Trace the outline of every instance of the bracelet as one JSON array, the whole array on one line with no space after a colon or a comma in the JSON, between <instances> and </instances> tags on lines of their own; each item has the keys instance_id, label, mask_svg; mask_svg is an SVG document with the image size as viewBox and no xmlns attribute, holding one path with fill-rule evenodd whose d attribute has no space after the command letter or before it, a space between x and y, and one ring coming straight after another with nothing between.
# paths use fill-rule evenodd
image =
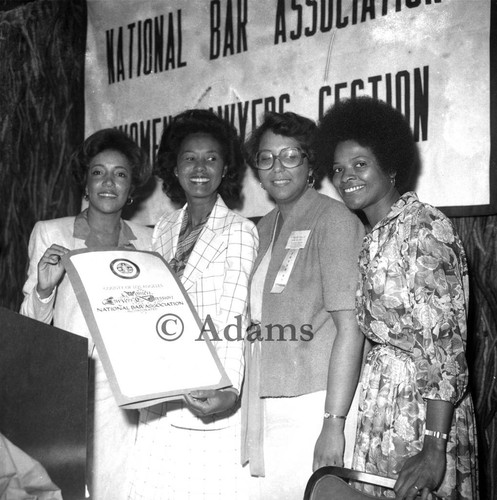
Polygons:
<instances>
[{"instance_id":1,"label":"bracelet","mask_svg":"<svg viewBox=\"0 0 497 500\"><path fill-rule=\"evenodd\" d=\"M346 420L346 416L337 415L329 413L330 412L325 412L324 415L324 419L341 419Z\"/></svg>"},{"instance_id":2,"label":"bracelet","mask_svg":"<svg viewBox=\"0 0 497 500\"><path fill-rule=\"evenodd\" d=\"M448 439L448 435L444 433L438 431L434 431L426 429L424 433L425 435L434 437L434 438L446 440Z\"/></svg>"}]
</instances>

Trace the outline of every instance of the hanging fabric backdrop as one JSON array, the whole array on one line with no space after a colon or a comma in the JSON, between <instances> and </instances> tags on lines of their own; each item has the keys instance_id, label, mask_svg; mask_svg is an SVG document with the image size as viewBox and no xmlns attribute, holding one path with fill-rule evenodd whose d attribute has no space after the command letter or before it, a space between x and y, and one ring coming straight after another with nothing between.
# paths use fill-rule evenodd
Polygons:
<instances>
[{"instance_id":1,"label":"hanging fabric backdrop","mask_svg":"<svg viewBox=\"0 0 497 500\"><path fill-rule=\"evenodd\" d=\"M491 64L491 0L189 0L89 0L86 70L86 136L102 127L121 127L155 156L163 127L172 116L188 108L209 108L232 121L244 139L259 122L265 110L292 111L317 119L338 99L358 95L370 95L392 103L408 118L420 148L423 164L417 190L422 200L443 208L450 215L473 215L495 212L496 205L491 192L491 107L492 71ZM245 184L243 216L264 215L272 206L249 171ZM144 222L153 224L162 212L171 209L167 199L158 188L137 215ZM328 194L337 196L328 182L322 189Z\"/></svg>"}]
</instances>

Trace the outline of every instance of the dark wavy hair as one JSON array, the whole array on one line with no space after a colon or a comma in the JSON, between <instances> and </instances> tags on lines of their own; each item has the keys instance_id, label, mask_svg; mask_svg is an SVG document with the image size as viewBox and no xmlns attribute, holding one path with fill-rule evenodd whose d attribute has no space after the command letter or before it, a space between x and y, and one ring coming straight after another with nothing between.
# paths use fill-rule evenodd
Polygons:
<instances>
[{"instance_id":1,"label":"dark wavy hair","mask_svg":"<svg viewBox=\"0 0 497 500\"><path fill-rule=\"evenodd\" d=\"M298 114L291 112L278 113L276 112L268 112L263 116L263 121L251 134L245 145L246 160L258 178L258 170L255 165L255 158L258 151L261 140L265 132L271 131L275 134L293 138L297 141L302 149L308 155L308 162L310 166L314 166L314 152L312 148L313 139L317 128L316 124L313 120Z\"/></svg>"},{"instance_id":2,"label":"dark wavy hair","mask_svg":"<svg viewBox=\"0 0 497 500\"><path fill-rule=\"evenodd\" d=\"M87 184L88 170L91 160L100 153L106 150L114 150L119 152L127 158L132 168L132 174L130 195L132 195L136 188L143 186L149 179L152 171L148 156L133 139L123 132L117 129L111 128L106 128L98 131L89 136L77 149L73 154L71 158L71 165L74 178L83 193Z\"/></svg>"},{"instance_id":3,"label":"dark wavy hair","mask_svg":"<svg viewBox=\"0 0 497 500\"><path fill-rule=\"evenodd\" d=\"M318 124L318 128L313 145L316 156L316 163L321 175L332 175L332 168L336 147L340 142L352 140L364 147L369 148L377 159L380 168L388 175L395 175L396 188L401 195L414 187L420 169L418 151L409 125L401 113L385 102L365 96L339 101L328 110Z\"/></svg>"},{"instance_id":4,"label":"dark wavy hair","mask_svg":"<svg viewBox=\"0 0 497 500\"><path fill-rule=\"evenodd\" d=\"M186 196L175 174L178 154L182 143L189 135L197 133L204 133L209 135L219 143L222 149L223 160L228 169L218 189L219 194L228 206L233 207L240 205L243 178L246 171L240 139L234 126L211 111L206 109L191 109L183 112L174 117L163 131L158 151L154 172L163 182L163 189L166 194L174 203L186 203Z\"/></svg>"}]
</instances>

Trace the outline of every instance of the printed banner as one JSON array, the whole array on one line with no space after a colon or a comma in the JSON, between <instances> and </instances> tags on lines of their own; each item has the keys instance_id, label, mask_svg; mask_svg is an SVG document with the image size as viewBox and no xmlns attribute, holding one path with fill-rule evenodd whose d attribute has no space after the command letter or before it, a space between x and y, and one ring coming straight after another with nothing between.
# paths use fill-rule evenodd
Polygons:
<instances>
[{"instance_id":1,"label":"printed banner","mask_svg":"<svg viewBox=\"0 0 497 500\"><path fill-rule=\"evenodd\" d=\"M140 408L181 397L192 390L222 388L231 384L208 337L202 335L202 326L186 291L160 255L156 253L132 250L111 250L93 251L85 249L70 252L63 257L64 264L105 370L118 405L127 408Z\"/></svg>"},{"instance_id":2,"label":"printed banner","mask_svg":"<svg viewBox=\"0 0 497 500\"><path fill-rule=\"evenodd\" d=\"M267 110L293 111L317 120L336 100L357 95L370 95L389 102L404 113L412 127L422 158L422 171L417 190L421 199L439 207L449 207L452 215L475 213L475 207L488 209L492 203L490 175L491 0L202 0L185 2L181 0L89 0L86 79L86 135L102 127L118 127L128 132L155 156L163 127L172 116L188 108L209 108L232 121L244 139L248 136ZM243 216L264 215L273 206L250 171L245 182ZM159 191L148 200L143 221L153 224L161 213L170 209L166 197ZM339 197L327 182L322 190L331 196Z\"/></svg>"}]
</instances>

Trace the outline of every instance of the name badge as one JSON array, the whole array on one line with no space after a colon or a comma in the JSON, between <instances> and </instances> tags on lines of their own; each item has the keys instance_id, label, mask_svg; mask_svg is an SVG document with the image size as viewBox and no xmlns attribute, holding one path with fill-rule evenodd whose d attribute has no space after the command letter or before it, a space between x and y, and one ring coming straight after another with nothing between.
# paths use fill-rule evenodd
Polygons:
<instances>
[{"instance_id":1,"label":"name badge","mask_svg":"<svg viewBox=\"0 0 497 500\"><path fill-rule=\"evenodd\" d=\"M287 242L286 249L299 249L304 248L307 242L308 238L310 234L310 230L303 230L301 231L293 231L290 236Z\"/></svg>"},{"instance_id":2,"label":"name badge","mask_svg":"<svg viewBox=\"0 0 497 500\"><path fill-rule=\"evenodd\" d=\"M311 230L305 230L303 231L293 231L290 236L285 247L287 251L286 255L281 265L274 282L271 293L280 293L285 289L294 266L300 249L305 247Z\"/></svg>"}]
</instances>

